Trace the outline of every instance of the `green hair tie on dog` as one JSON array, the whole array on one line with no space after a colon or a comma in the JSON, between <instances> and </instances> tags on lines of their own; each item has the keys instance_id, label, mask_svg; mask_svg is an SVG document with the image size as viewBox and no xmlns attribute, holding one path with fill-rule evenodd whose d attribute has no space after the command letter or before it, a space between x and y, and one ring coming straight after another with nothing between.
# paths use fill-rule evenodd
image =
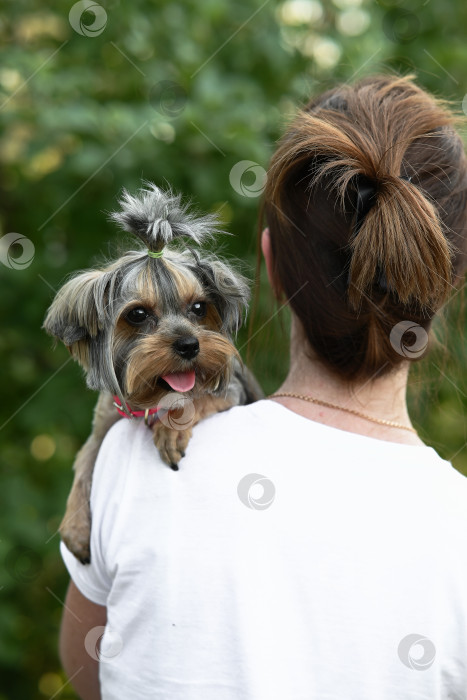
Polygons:
<instances>
[{"instance_id":1,"label":"green hair tie on dog","mask_svg":"<svg viewBox=\"0 0 467 700\"><path fill-rule=\"evenodd\" d=\"M163 250L157 251L155 252L148 249L147 253L148 255L149 256L153 258L158 258L162 257L163 253Z\"/></svg>"}]
</instances>

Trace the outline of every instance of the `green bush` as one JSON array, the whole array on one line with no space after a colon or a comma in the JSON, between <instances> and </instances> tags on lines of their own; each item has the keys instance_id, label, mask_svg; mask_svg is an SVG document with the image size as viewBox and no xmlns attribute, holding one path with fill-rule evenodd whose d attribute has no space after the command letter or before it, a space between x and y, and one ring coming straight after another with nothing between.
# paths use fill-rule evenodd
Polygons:
<instances>
[{"instance_id":1,"label":"green bush","mask_svg":"<svg viewBox=\"0 0 467 700\"><path fill-rule=\"evenodd\" d=\"M95 396L85 389L80 369L71 362L64 347L55 348L40 328L47 306L66 275L108 253L119 236L106 218L122 186L135 190L144 177L162 185L165 180L192 197L201 210L217 210L234 237L224 239L225 252L242 259L247 273L254 276L257 199L236 193L228 179L234 164L247 159L265 168L279 134L296 105L335 82L381 70L416 71L422 85L455 101L459 108L466 92L467 45L462 27L467 26L467 6L458 0L451 3L406 1L402 9L396 0L372 3L367 0L268 0L240 0L234 4L223 0L136 0L130 3L108 0L98 18L88 10L72 28L68 15L73 2L9 1L0 9L0 36L4 49L0 72L0 234L17 232L32 241L36 252L31 264L20 270L0 265L0 294L3 319L0 346L2 372L0 433L2 469L0 533L0 700L74 697L59 664L55 645L68 578L59 557L57 529L71 482L73 456L88 433ZM463 379L465 322L461 294L447 306L438 328L442 346L417 366L411 379L410 410L422 436L463 473L467 473L465 412L467 392ZM285 375L287 342L263 279L250 361L267 392L273 390ZM239 345L245 355L246 331L241 332ZM253 173L245 178L245 186L253 186Z\"/></svg>"}]
</instances>

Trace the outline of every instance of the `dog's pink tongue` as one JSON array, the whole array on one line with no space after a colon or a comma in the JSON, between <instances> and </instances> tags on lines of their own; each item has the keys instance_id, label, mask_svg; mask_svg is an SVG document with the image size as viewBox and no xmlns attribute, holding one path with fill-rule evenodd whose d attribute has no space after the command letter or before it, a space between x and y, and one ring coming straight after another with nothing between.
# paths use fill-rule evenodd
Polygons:
<instances>
[{"instance_id":1,"label":"dog's pink tongue","mask_svg":"<svg viewBox=\"0 0 467 700\"><path fill-rule=\"evenodd\" d=\"M174 391L181 392L186 392L190 391L193 387L195 383L195 371L187 371L189 372L184 372L168 374L162 376L162 379L166 381Z\"/></svg>"}]
</instances>

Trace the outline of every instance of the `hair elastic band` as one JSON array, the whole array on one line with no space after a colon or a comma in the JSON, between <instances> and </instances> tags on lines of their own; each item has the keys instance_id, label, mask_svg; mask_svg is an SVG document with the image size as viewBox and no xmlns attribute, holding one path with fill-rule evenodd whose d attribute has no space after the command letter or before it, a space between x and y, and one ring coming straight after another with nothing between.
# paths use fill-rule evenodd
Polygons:
<instances>
[{"instance_id":1,"label":"hair elastic band","mask_svg":"<svg viewBox=\"0 0 467 700\"><path fill-rule=\"evenodd\" d=\"M159 258L163 256L163 250L157 251L152 251L148 249L147 253L149 257L154 258Z\"/></svg>"}]
</instances>

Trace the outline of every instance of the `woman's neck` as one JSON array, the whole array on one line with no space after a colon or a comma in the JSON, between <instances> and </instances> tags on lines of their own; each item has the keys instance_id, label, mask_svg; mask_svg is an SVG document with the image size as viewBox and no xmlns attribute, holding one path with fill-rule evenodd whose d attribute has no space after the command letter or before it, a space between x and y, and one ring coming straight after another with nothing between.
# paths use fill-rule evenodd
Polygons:
<instances>
[{"instance_id":1,"label":"woman's neck","mask_svg":"<svg viewBox=\"0 0 467 700\"><path fill-rule=\"evenodd\" d=\"M306 395L335 404L340 407L355 410L380 420L388 420L409 427L411 423L407 408L406 397L408 372L409 366L406 362L397 370L383 376L352 384L347 383L328 370L312 352L306 353L307 344L300 326L293 316L291 332L290 357L290 370L284 382L276 392L288 392ZM424 444L416 434L409 431L372 422L339 409L329 408L297 399L285 397L277 400L288 408L306 417L338 428L380 439L409 444Z\"/></svg>"}]
</instances>

